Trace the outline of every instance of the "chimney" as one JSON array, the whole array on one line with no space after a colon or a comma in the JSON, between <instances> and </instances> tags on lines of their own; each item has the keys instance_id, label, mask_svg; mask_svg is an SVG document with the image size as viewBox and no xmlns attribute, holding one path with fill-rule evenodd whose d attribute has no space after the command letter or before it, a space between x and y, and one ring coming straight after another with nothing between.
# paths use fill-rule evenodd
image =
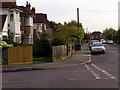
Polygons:
<instances>
[{"instance_id":1,"label":"chimney","mask_svg":"<svg viewBox=\"0 0 120 90\"><path fill-rule=\"evenodd\" d=\"M36 12L35 7L32 7L32 10L31 10L33 14L35 14L35 10Z\"/></svg>"},{"instance_id":2,"label":"chimney","mask_svg":"<svg viewBox=\"0 0 120 90\"><path fill-rule=\"evenodd\" d=\"M27 0L26 5L26 7L29 11L31 8L30 2L29 4Z\"/></svg>"}]
</instances>

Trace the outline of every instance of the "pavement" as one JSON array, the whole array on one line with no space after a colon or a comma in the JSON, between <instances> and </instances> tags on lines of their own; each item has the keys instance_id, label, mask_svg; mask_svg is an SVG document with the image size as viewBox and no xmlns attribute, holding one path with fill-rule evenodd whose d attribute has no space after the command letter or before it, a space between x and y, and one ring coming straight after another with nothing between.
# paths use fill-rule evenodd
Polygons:
<instances>
[{"instance_id":1,"label":"pavement","mask_svg":"<svg viewBox=\"0 0 120 90\"><path fill-rule=\"evenodd\" d=\"M4 72L13 72L24 71L39 70L54 69L56 69L68 67L81 65L86 64L91 62L91 56L88 46L88 44L84 44L81 46L81 50L74 52L76 53L66 59L53 62L45 62L43 63L39 62L31 64L28 64L24 65L26 64L18 65L2 65L2 67L1 71Z\"/></svg>"}]
</instances>

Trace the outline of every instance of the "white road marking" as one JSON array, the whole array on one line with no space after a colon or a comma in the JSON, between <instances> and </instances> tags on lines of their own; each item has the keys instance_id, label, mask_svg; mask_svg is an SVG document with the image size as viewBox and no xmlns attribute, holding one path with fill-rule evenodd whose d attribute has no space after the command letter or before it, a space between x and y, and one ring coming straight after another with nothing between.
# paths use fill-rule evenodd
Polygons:
<instances>
[{"instance_id":1,"label":"white road marking","mask_svg":"<svg viewBox=\"0 0 120 90\"><path fill-rule=\"evenodd\" d=\"M103 74L107 76L108 77L100 77L100 75L96 73L94 73L96 72L91 69L93 68L91 68L87 65L85 65L85 66L90 73L97 79L114 79L118 81L118 79L111 74L105 70L102 69L98 67L94 64L90 64L99 71L103 73Z\"/></svg>"},{"instance_id":2,"label":"white road marking","mask_svg":"<svg viewBox=\"0 0 120 90\"><path fill-rule=\"evenodd\" d=\"M114 79L116 80L118 79L111 74L105 70L102 69L98 67L94 64L90 64L105 75L109 77L110 79Z\"/></svg>"},{"instance_id":3,"label":"white road marking","mask_svg":"<svg viewBox=\"0 0 120 90\"><path fill-rule=\"evenodd\" d=\"M96 79L100 79L102 78L98 75L100 74L97 74L87 65L84 66L88 69L88 72L89 70L92 75L93 73L93 75Z\"/></svg>"},{"instance_id":4,"label":"white road marking","mask_svg":"<svg viewBox=\"0 0 120 90\"><path fill-rule=\"evenodd\" d=\"M88 55L82 55L85 56L92 56L90 54Z\"/></svg>"}]
</instances>

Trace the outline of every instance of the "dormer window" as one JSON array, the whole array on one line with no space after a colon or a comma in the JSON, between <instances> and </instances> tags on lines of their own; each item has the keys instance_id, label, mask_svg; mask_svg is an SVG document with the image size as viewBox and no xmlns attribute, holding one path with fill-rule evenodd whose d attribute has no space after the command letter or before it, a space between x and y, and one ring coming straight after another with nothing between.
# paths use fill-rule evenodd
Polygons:
<instances>
[{"instance_id":1,"label":"dormer window","mask_svg":"<svg viewBox=\"0 0 120 90\"><path fill-rule=\"evenodd\" d=\"M28 26L29 24L29 20L28 16L25 20L25 25Z\"/></svg>"},{"instance_id":2,"label":"dormer window","mask_svg":"<svg viewBox=\"0 0 120 90\"><path fill-rule=\"evenodd\" d=\"M40 26L38 23L37 26L38 31Z\"/></svg>"}]
</instances>

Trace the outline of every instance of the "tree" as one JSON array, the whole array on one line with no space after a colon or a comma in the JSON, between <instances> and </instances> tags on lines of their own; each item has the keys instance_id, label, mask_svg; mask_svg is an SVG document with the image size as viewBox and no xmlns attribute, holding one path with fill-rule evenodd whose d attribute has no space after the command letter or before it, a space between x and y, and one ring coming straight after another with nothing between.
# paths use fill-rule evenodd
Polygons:
<instances>
[{"instance_id":1,"label":"tree","mask_svg":"<svg viewBox=\"0 0 120 90\"><path fill-rule=\"evenodd\" d=\"M110 29L106 28L103 32L103 34L105 37L105 39L110 40L108 39L113 40L114 40L116 33L116 31L112 28L108 28Z\"/></svg>"},{"instance_id":2,"label":"tree","mask_svg":"<svg viewBox=\"0 0 120 90\"><path fill-rule=\"evenodd\" d=\"M73 26L78 27L78 23L74 20L70 20L72 21L68 23L69 26ZM82 30L83 28L83 26L81 22L79 25Z\"/></svg>"},{"instance_id":3,"label":"tree","mask_svg":"<svg viewBox=\"0 0 120 90\"><path fill-rule=\"evenodd\" d=\"M43 47L44 48L45 47L46 49L46 46L50 46L50 38L48 33L44 32L45 33L41 33L38 37L35 38L34 45L36 47Z\"/></svg>"},{"instance_id":4,"label":"tree","mask_svg":"<svg viewBox=\"0 0 120 90\"><path fill-rule=\"evenodd\" d=\"M53 22L55 21L50 21L49 24L50 28L54 29L52 30L57 30L57 23Z\"/></svg>"},{"instance_id":5,"label":"tree","mask_svg":"<svg viewBox=\"0 0 120 90\"><path fill-rule=\"evenodd\" d=\"M83 40L84 35L84 31L82 30L82 26L79 30L78 28L76 23L78 23L75 21L73 21L69 22L67 25L67 23L64 25L60 25L58 28L57 33L56 31L53 37L53 40L52 41L53 45L60 45L67 44L67 45L71 44L75 44L79 42L81 42L82 38Z\"/></svg>"},{"instance_id":6,"label":"tree","mask_svg":"<svg viewBox=\"0 0 120 90\"><path fill-rule=\"evenodd\" d=\"M33 46L35 51L33 52L35 52L34 55L34 56L38 57L42 56L43 58L43 56L47 57L51 56L51 52L52 48L51 43L51 39L48 33L44 32L45 33L41 33L40 36L36 37L34 41L34 45ZM36 52L36 50L37 50L37 51Z\"/></svg>"},{"instance_id":7,"label":"tree","mask_svg":"<svg viewBox=\"0 0 120 90\"><path fill-rule=\"evenodd\" d=\"M6 40L7 44L14 44L14 34L9 31L8 32L8 38L4 40L5 42Z\"/></svg>"},{"instance_id":8,"label":"tree","mask_svg":"<svg viewBox=\"0 0 120 90\"><path fill-rule=\"evenodd\" d=\"M92 35L90 33L86 33L84 36L83 40L88 43L91 39L92 41Z\"/></svg>"}]
</instances>

